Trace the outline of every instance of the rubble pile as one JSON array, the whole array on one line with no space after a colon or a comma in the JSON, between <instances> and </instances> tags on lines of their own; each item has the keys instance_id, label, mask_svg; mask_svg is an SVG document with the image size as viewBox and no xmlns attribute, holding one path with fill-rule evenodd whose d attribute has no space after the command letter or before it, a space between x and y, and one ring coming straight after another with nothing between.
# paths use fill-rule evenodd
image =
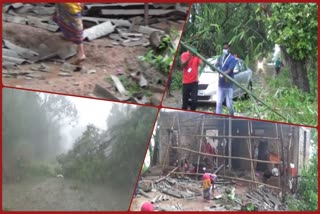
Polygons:
<instances>
[{"instance_id":1,"label":"rubble pile","mask_svg":"<svg viewBox=\"0 0 320 214\"><path fill-rule=\"evenodd\" d=\"M203 210L212 211L241 211L283 211L287 210L286 204L281 202L280 198L269 188L261 185L253 190L248 190L242 194L236 193L237 184L234 181L222 179L218 179L215 184L215 195L211 205L201 202L202 196L202 186L201 179L199 182L188 177L174 178L165 176L157 179L147 177L139 182L139 188L140 194L148 199L154 205L157 210L166 211L173 211L190 210L190 207L186 207L186 201L198 201L199 204L203 203Z\"/></svg>"},{"instance_id":2,"label":"rubble pile","mask_svg":"<svg viewBox=\"0 0 320 214\"><path fill-rule=\"evenodd\" d=\"M111 42L101 43L104 48L110 48L119 46L126 47L142 46L143 47L155 47L160 45L159 40L168 33L156 27L152 27L164 20L168 20L181 23L184 22L188 9L188 5L172 4L148 4L148 10L145 3L116 3L94 4L85 4L83 14L84 34L86 45L90 45L91 41L102 38L107 38ZM76 51L75 47L59 49L42 44L38 44L38 47L31 48L19 47L23 44L14 44L10 38L6 38L2 43L2 51L3 55L2 66L5 70L2 76L8 78L12 77L23 76L27 79L37 78L40 79L43 77L41 73L35 73L36 71L43 72L51 72L45 63L53 62L61 66L59 76L70 77L75 72L81 71L82 73L89 74L96 73L94 68L90 70L73 66L65 61L76 55ZM160 103L167 79L165 75L159 72L146 63L140 62L138 66L132 66L133 62L126 62L128 69L125 71L115 71L114 75L110 76L109 85L104 81L97 83L92 96L121 101L126 101L144 104L152 104L157 105ZM55 5L51 3L34 4L20 3L15 3L11 4L3 4L2 21L7 22L30 26L47 30L48 32L57 33L59 29L58 25L52 20L52 16L55 12ZM135 93L130 93L123 84L123 79L137 85ZM26 64L36 64L35 68L28 71L18 72L16 68ZM96 68L106 66L103 61L100 65L96 65ZM172 46L177 47L177 41L172 41ZM160 93L154 96L149 94ZM38 63L42 63L38 67Z\"/></svg>"}]
</instances>

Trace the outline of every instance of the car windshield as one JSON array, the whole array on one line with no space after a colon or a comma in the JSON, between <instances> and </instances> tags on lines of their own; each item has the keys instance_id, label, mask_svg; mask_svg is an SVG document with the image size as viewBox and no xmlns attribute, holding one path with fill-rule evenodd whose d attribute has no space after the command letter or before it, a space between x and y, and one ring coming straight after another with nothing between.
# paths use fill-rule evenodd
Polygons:
<instances>
[{"instance_id":1,"label":"car windshield","mask_svg":"<svg viewBox=\"0 0 320 214\"><path fill-rule=\"evenodd\" d=\"M206 73L215 73L216 71L211 70L211 68L207 65L206 65L203 72ZM218 57L214 57L216 58L211 58L206 61L208 61L213 65L215 65Z\"/></svg>"}]
</instances>

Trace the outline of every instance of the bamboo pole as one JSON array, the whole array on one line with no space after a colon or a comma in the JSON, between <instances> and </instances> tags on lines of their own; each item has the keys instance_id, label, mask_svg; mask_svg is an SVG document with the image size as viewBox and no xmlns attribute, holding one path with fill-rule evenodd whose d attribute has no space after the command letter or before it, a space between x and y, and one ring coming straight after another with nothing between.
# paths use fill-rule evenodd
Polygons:
<instances>
[{"instance_id":1,"label":"bamboo pole","mask_svg":"<svg viewBox=\"0 0 320 214\"><path fill-rule=\"evenodd\" d=\"M202 116L202 120L201 133L203 136L203 132L204 130L203 131L204 125L204 119ZM200 155L198 155L197 168L197 172L198 174L200 159ZM199 152L200 154L201 150L203 138L201 136L200 141Z\"/></svg>"},{"instance_id":2,"label":"bamboo pole","mask_svg":"<svg viewBox=\"0 0 320 214\"><path fill-rule=\"evenodd\" d=\"M247 136L228 136L224 135L220 136L202 135L185 134L184 134L180 134L183 136L193 136L204 137L219 138L227 138L231 137L230 138L242 139L246 139L249 137ZM280 138L267 137L259 136L251 136L252 139L260 139L275 140L279 140Z\"/></svg>"},{"instance_id":3,"label":"bamboo pole","mask_svg":"<svg viewBox=\"0 0 320 214\"><path fill-rule=\"evenodd\" d=\"M277 141L277 146L278 156L280 156L280 140ZM278 184L280 189L281 187L281 173L280 171L279 175ZM278 124L275 124L276 131L276 135L278 139L279 137L278 128ZM279 165L278 168L280 169Z\"/></svg>"},{"instance_id":4,"label":"bamboo pole","mask_svg":"<svg viewBox=\"0 0 320 214\"><path fill-rule=\"evenodd\" d=\"M145 3L144 6L144 22L145 26L148 26L148 21L149 11L149 7L148 3Z\"/></svg>"},{"instance_id":5,"label":"bamboo pole","mask_svg":"<svg viewBox=\"0 0 320 214\"><path fill-rule=\"evenodd\" d=\"M231 159L232 153L231 155L232 151L232 130L231 117L229 117L229 129L228 136L229 134L228 139L228 145L229 155L228 166L229 164L228 168L230 172L231 171L232 165Z\"/></svg>"},{"instance_id":6,"label":"bamboo pole","mask_svg":"<svg viewBox=\"0 0 320 214\"><path fill-rule=\"evenodd\" d=\"M225 159L223 159L223 166L224 164L223 171L224 169L223 175L227 174L226 173L226 166ZM223 125L223 135L225 135L225 128L226 130L225 124L226 120L222 121L224 122ZM223 146L223 156L225 156L225 151L226 145L224 141ZM223 140L225 140L224 138Z\"/></svg>"},{"instance_id":7,"label":"bamboo pole","mask_svg":"<svg viewBox=\"0 0 320 214\"><path fill-rule=\"evenodd\" d=\"M286 170L286 166L284 160L284 150L283 137L283 133L282 126L280 127L281 135L281 139L280 137L281 143L282 157L283 169L284 169L283 171L284 173L282 181L282 193L283 197L282 200L285 201L285 196L284 192L285 188Z\"/></svg>"},{"instance_id":8,"label":"bamboo pole","mask_svg":"<svg viewBox=\"0 0 320 214\"><path fill-rule=\"evenodd\" d=\"M217 155L209 154L201 152L198 152L187 148L181 147L172 147L170 148L180 149L186 151L207 156L217 157L224 158L229 158L229 156ZM271 163L280 164L281 162L266 161L254 159L252 159L256 162L267 163ZM230 158L232 159L236 159L245 160L251 161L251 159L250 158L236 157L231 156Z\"/></svg>"},{"instance_id":9,"label":"bamboo pole","mask_svg":"<svg viewBox=\"0 0 320 214\"><path fill-rule=\"evenodd\" d=\"M250 158L252 159L251 162L251 172L252 180L255 181L256 181L255 172L253 161L252 154L252 144L251 137L252 125L252 121L249 121L248 119L248 136L249 134L248 142L248 146Z\"/></svg>"},{"instance_id":10,"label":"bamboo pole","mask_svg":"<svg viewBox=\"0 0 320 214\"><path fill-rule=\"evenodd\" d=\"M262 185L272 188L281 190L279 189L281 188L274 186L270 185L256 181L254 181L246 179L234 177L228 176L220 176L219 174L219 178L226 178L230 179L243 181L248 182L249 182ZM200 175L200 176L204 174L202 173L184 173L187 175ZM177 174L180 172L172 172L174 173L170 173L173 174Z\"/></svg>"},{"instance_id":11,"label":"bamboo pole","mask_svg":"<svg viewBox=\"0 0 320 214\"><path fill-rule=\"evenodd\" d=\"M222 72L214 65L213 65L202 56L193 48L187 45L185 42L181 41L180 44L185 48L191 52L198 57L213 70L224 76L225 78L233 83L243 90L253 98L257 101L261 103L274 113L288 122L291 123L291 121L287 118L279 113L270 106L263 101L254 94L251 91L244 87L228 75L223 72Z\"/></svg>"},{"instance_id":12,"label":"bamboo pole","mask_svg":"<svg viewBox=\"0 0 320 214\"><path fill-rule=\"evenodd\" d=\"M167 143L167 150L166 148L165 158L162 163L162 170L164 169L165 165L165 161L167 161L168 156L169 152L170 144L168 145ZM173 128L176 116L175 114L172 121L171 131L172 129ZM171 136L171 132L170 131L169 137L169 141L171 144L171 138L172 140ZM169 160L168 163L169 165Z\"/></svg>"}]
</instances>

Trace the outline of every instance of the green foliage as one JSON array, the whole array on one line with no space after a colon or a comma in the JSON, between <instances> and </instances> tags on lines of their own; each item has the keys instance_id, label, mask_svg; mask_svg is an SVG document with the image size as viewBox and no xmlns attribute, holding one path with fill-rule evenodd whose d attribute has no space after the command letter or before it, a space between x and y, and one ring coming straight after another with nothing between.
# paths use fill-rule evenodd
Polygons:
<instances>
[{"instance_id":1,"label":"green foliage","mask_svg":"<svg viewBox=\"0 0 320 214\"><path fill-rule=\"evenodd\" d=\"M301 203L301 210L312 210L314 211L318 209L318 135L316 130L314 129L312 133L313 144L312 145L315 152L313 154L311 158L310 163L303 171L302 174L302 178L300 184L299 196L303 203Z\"/></svg>"},{"instance_id":2,"label":"green foliage","mask_svg":"<svg viewBox=\"0 0 320 214\"><path fill-rule=\"evenodd\" d=\"M78 112L65 96L52 95L12 89L3 89L3 158L4 168L3 170L4 180L8 182L26 177L26 172L30 170L36 174L48 174L44 166L34 165L34 162L47 161L54 158L62 149L60 132L61 118L65 122L71 122L75 121Z\"/></svg>"},{"instance_id":3,"label":"green foliage","mask_svg":"<svg viewBox=\"0 0 320 214\"><path fill-rule=\"evenodd\" d=\"M100 131L100 130L93 125L88 125L87 128L80 138L74 143L72 150L67 153L68 154L63 154L57 157L58 162L60 163L62 172L64 176L69 177L83 181L90 182L102 182L105 175L104 171L100 170L103 168L106 159L104 156L97 143Z\"/></svg>"},{"instance_id":4,"label":"green foliage","mask_svg":"<svg viewBox=\"0 0 320 214\"><path fill-rule=\"evenodd\" d=\"M183 79L182 75L182 71L176 70L175 69L172 73L171 87L173 91L174 90L181 89L182 87L182 79Z\"/></svg>"},{"instance_id":5,"label":"green foliage","mask_svg":"<svg viewBox=\"0 0 320 214\"><path fill-rule=\"evenodd\" d=\"M247 3L232 4L230 3L213 3L209 4L193 4L191 11L182 40L192 46L197 48L200 53L208 57L221 54L224 42L228 42L231 43L231 53L237 53L240 58L244 59L248 58L253 61L261 55L266 53L272 49L271 42L267 40L267 33L264 20L260 18L259 8L259 4Z\"/></svg>"},{"instance_id":6,"label":"green foliage","mask_svg":"<svg viewBox=\"0 0 320 214\"><path fill-rule=\"evenodd\" d=\"M302 60L312 58L316 59L317 52L318 32L318 11L316 3L272 3L272 16L268 20L268 29L270 33L269 38L277 44L281 45L288 53L295 60Z\"/></svg>"},{"instance_id":7,"label":"green foliage","mask_svg":"<svg viewBox=\"0 0 320 214\"><path fill-rule=\"evenodd\" d=\"M149 142L150 134L152 130L157 110L152 108L139 107L130 112L128 116L124 119L120 120L111 127L112 132L111 133L112 137L115 141L114 147L108 165L110 166L108 172L109 174L117 177L118 178L113 180L116 185L127 185L127 187L132 188L133 186L128 185L135 182L146 150ZM117 167L110 167L115 166Z\"/></svg>"},{"instance_id":8,"label":"green foliage","mask_svg":"<svg viewBox=\"0 0 320 214\"><path fill-rule=\"evenodd\" d=\"M290 74L287 69L283 69L283 70L277 78L272 77L266 78L267 86L254 87L254 92L269 105L273 107L277 111L282 113L287 118L294 123L304 124L316 126L317 122L317 116L318 112L317 101L317 96L302 92L296 87L291 84L290 78ZM234 103L236 112L244 113L245 111L247 117L257 117L262 119L278 121L283 121L283 119L279 117L265 108L264 106L260 106L256 101L250 99L248 100L241 100Z\"/></svg>"},{"instance_id":9,"label":"green foliage","mask_svg":"<svg viewBox=\"0 0 320 214\"><path fill-rule=\"evenodd\" d=\"M141 88L137 82L125 75L121 75L123 76L119 76L119 79L128 93L127 95L130 96L132 96L137 93L140 93L148 97L151 97L152 95L152 91L151 93L150 89L145 89ZM112 86L114 83L111 77L106 77L105 80L109 82Z\"/></svg>"},{"instance_id":10,"label":"green foliage","mask_svg":"<svg viewBox=\"0 0 320 214\"><path fill-rule=\"evenodd\" d=\"M309 165L304 169L303 169L300 183L298 195L294 197L290 196L287 198L289 210L294 211L316 211L318 208L318 135L316 129L312 129L311 132L313 141L312 145L314 153L312 155Z\"/></svg>"},{"instance_id":11,"label":"green foliage","mask_svg":"<svg viewBox=\"0 0 320 214\"><path fill-rule=\"evenodd\" d=\"M159 71L165 74L168 74L170 70L171 64L172 64L175 52L175 49L171 48L167 49L169 50L167 54L156 54L153 50L149 50L145 56L140 56L139 58L140 60L145 62L148 63L154 67ZM163 44L165 43L161 43L160 48Z\"/></svg>"},{"instance_id":12,"label":"green foliage","mask_svg":"<svg viewBox=\"0 0 320 214\"><path fill-rule=\"evenodd\" d=\"M126 191L133 188L142 162L155 118L157 109L152 108L140 107L124 104L113 104L109 115L107 119L107 131L103 132L92 125L88 125L86 130L76 142L71 150L66 154L61 155L57 159L61 165L64 176L87 182L103 183L107 183L118 186L118 188L122 188ZM107 155L105 150L112 151Z\"/></svg>"},{"instance_id":13,"label":"green foliage","mask_svg":"<svg viewBox=\"0 0 320 214\"><path fill-rule=\"evenodd\" d=\"M171 42L171 37L173 38L177 36L177 32L173 31L171 31L170 36L168 35L163 36L161 42L159 46L158 51L150 50L147 52L145 56L139 56L138 59L147 63L148 63L159 71L166 75L169 73L174 57L176 50L172 47Z\"/></svg>"},{"instance_id":14,"label":"green foliage","mask_svg":"<svg viewBox=\"0 0 320 214\"><path fill-rule=\"evenodd\" d=\"M24 172L25 174L26 175L30 177L36 177L34 176L41 177L53 176L53 174L50 170L49 166L45 164L41 163L34 163L32 164L26 168Z\"/></svg>"}]
</instances>

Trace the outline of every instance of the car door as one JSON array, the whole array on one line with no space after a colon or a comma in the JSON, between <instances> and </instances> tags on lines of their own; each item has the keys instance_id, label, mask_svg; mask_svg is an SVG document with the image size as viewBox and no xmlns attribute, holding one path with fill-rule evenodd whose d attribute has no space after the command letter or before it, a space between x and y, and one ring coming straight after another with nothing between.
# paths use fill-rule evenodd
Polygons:
<instances>
[{"instance_id":1,"label":"car door","mask_svg":"<svg viewBox=\"0 0 320 214\"><path fill-rule=\"evenodd\" d=\"M236 81L240 84L241 84L242 75L241 74L241 63L240 65L241 61L239 60L237 60L237 62L236 66L233 71L234 79ZM237 97L239 96L240 88L236 85L234 83L233 88L233 97Z\"/></svg>"},{"instance_id":2,"label":"car door","mask_svg":"<svg viewBox=\"0 0 320 214\"><path fill-rule=\"evenodd\" d=\"M241 61L240 67L241 73L241 86L245 88L249 87L248 86L248 82L249 84L248 80L250 75L250 72L244 61ZM241 89L240 88L239 95L239 96L246 93L245 92L245 91Z\"/></svg>"}]
</instances>

